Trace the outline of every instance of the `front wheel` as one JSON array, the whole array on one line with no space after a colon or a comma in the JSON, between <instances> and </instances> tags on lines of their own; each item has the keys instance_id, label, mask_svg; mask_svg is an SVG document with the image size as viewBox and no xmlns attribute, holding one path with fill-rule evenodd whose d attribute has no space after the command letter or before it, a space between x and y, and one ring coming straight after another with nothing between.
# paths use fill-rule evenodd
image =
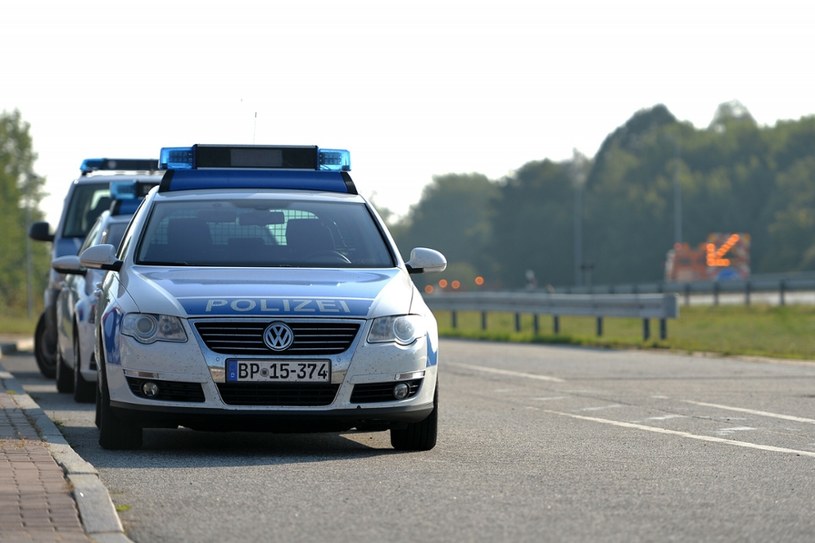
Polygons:
<instances>
[{"instance_id":1,"label":"front wheel","mask_svg":"<svg viewBox=\"0 0 815 543\"><path fill-rule=\"evenodd\" d=\"M97 390L97 405L99 436L99 443L102 448L109 450L124 450L141 448L143 440L143 431L141 427L129 421L124 420L117 416L110 405L110 396L107 384L106 373L104 369L98 373L99 386ZM100 360L99 364L104 364L104 360Z\"/></svg>"},{"instance_id":2,"label":"front wheel","mask_svg":"<svg viewBox=\"0 0 815 543\"><path fill-rule=\"evenodd\" d=\"M438 384L434 396L434 408L430 415L425 419L417 423L408 424L406 428L394 429L390 429L391 443L394 449L404 451L426 451L434 448L437 440L438 422Z\"/></svg>"},{"instance_id":3,"label":"front wheel","mask_svg":"<svg viewBox=\"0 0 815 543\"><path fill-rule=\"evenodd\" d=\"M81 356L78 336L75 332L73 340L75 360L74 377L73 391L75 401L79 403L90 403L94 402L96 394L96 383L87 381L82 375L81 370Z\"/></svg>"},{"instance_id":4,"label":"front wheel","mask_svg":"<svg viewBox=\"0 0 815 543\"><path fill-rule=\"evenodd\" d=\"M74 370L68 367L61 353L57 352L56 377L56 387L59 392L64 393L69 393L73 392L74 378Z\"/></svg>"},{"instance_id":5,"label":"front wheel","mask_svg":"<svg viewBox=\"0 0 815 543\"><path fill-rule=\"evenodd\" d=\"M56 338L49 335L47 327L46 315L44 311L38 320L35 330L34 337L34 352L36 361L39 369L44 377L52 379L56 377L57 358L56 355Z\"/></svg>"}]
</instances>

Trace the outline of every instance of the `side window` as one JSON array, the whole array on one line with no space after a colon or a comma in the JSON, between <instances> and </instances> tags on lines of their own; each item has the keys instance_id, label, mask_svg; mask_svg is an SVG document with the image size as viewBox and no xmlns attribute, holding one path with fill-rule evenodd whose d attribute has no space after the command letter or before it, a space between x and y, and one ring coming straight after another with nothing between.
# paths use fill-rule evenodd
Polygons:
<instances>
[{"instance_id":1,"label":"side window","mask_svg":"<svg viewBox=\"0 0 815 543\"><path fill-rule=\"evenodd\" d=\"M81 246L78 254L80 254L86 249L91 246L95 244L95 239L99 238L100 232L102 228L102 222L98 222L94 226L85 238L85 239Z\"/></svg>"}]
</instances>

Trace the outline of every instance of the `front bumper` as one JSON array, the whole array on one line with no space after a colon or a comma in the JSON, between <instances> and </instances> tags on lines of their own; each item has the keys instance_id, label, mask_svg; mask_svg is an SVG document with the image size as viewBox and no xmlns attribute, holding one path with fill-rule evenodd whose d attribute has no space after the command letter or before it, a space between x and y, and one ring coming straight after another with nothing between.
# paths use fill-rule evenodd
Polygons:
<instances>
[{"instance_id":1,"label":"front bumper","mask_svg":"<svg viewBox=\"0 0 815 543\"><path fill-rule=\"evenodd\" d=\"M368 327L362 328L348 350L335 355L322 356L331 363L331 382L312 385L226 383L225 366L232 356L212 352L189 326L186 331L193 342L143 345L126 336L116 336L116 352L108 351L104 371L113 409L118 415L144 427L169 427L184 426L197 429L287 431L296 432L388 429L422 421L433 412L437 372L434 355L431 363L429 338L423 338L408 346L364 343ZM160 392L150 398L140 391L148 380L156 383ZM395 399L392 390L399 383L405 383L409 390L407 398Z\"/></svg>"},{"instance_id":2,"label":"front bumper","mask_svg":"<svg viewBox=\"0 0 815 543\"><path fill-rule=\"evenodd\" d=\"M433 404L378 408L327 410L289 410L285 411L229 410L219 408L134 405L111 401L111 406L116 416L145 428L172 428L183 426L198 430L223 431L257 431L302 433L343 431L354 429L361 431L375 431L403 427L408 424L422 421L431 414L434 408Z\"/></svg>"}]
</instances>

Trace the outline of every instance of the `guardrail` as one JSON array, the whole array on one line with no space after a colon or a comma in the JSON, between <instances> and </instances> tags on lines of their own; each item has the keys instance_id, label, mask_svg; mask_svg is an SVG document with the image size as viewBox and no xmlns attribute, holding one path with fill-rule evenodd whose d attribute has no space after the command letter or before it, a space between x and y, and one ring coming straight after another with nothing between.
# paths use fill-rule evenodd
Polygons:
<instances>
[{"instance_id":1,"label":"guardrail","mask_svg":"<svg viewBox=\"0 0 815 543\"><path fill-rule=\"evenodd\" d=\"M667 339L667 319L679 317L678 295L671 294L563 294L540 292L481 292L479 293L444 293L426 296L425 300L431 309L451 311L451 327L457 328L458 312L465 311L481 312L481 330L487 330L488 312L510 312L515 314L515 330L520 331L521 314L532 314L534 332L539 333L539 314L552 315L554 334L560 333L560 316L586 316L595 317L597 336L603 336L603 319L609 317L641 318L643 322L643 340L650 339L650 319L659 319L660 339Z\"/></svg>"},{"instance_id":2,"label":"guardrail","mask_svg":"<svg viewBox=\"0 0 815 543\"><path fill-rule=\"evenodd\" d=\"M736 279L717 281L665 282L640 283L575 287L556 287L554 292L566 294L625 294L664 293L680 295L684 306L691 305L691 300L701 295L708 297L709 302L716 306L727 297L728 302L738 301L749 306L760 293L759 301L784 305L801 300L808 304L815 296L815 273L807 272L794 273L755 275L745 280Z\"/></svg>"}]
</instances>

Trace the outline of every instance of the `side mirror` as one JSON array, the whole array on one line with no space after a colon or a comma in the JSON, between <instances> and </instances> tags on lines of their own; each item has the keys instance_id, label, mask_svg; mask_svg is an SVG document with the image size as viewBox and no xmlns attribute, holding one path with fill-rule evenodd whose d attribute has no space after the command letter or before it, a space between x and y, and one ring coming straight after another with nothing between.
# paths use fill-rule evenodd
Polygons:
<instances>
[{"instance_id":1,"label":"side mirror","mask_svg":"<svg viewBox=\"0 0 815 543\"><path fill-rule=\"evenodd\" d=\"M86 268L119 271L123 262L116 258L116 249L113 245L107 244L100 244L89 247L79 255L80 264Z\"/></svg>"},{"instance_id":2,"label":"side mirror","mask_svg":"<svg viewBox=\"0 0 815 543\"><path fill-rule=\"evenodd\" d=\"M52 268L59 273L64 274L84 275L87 270L81 265L79 257L75 255L66 255L66 256L55 258L51 263Z\"/></svg>"},{"instance_id":3,"label":"side mirror","mask_svg":"<svg viewBox=\"0 0 815 543\"><path fill-rule=\"evenodd\" d=\"M443 254L433 249L419 247L413 249L410 255L410 259L406 264L409 273L440 272L446 270L447 262Z\"/></svg>"},{"instance_id":4,"label":"side mirror","mask_svg":"<svg viewBox=\"0 0 815 543\"><path fill-rule=\"evenodd\" d=\"M33 240L38 241L53 242L55 236L51 232L49 223L46 221L40 221L38 222L32 223L29 229L29 237Z\"/></svg>"}]
</instances>

